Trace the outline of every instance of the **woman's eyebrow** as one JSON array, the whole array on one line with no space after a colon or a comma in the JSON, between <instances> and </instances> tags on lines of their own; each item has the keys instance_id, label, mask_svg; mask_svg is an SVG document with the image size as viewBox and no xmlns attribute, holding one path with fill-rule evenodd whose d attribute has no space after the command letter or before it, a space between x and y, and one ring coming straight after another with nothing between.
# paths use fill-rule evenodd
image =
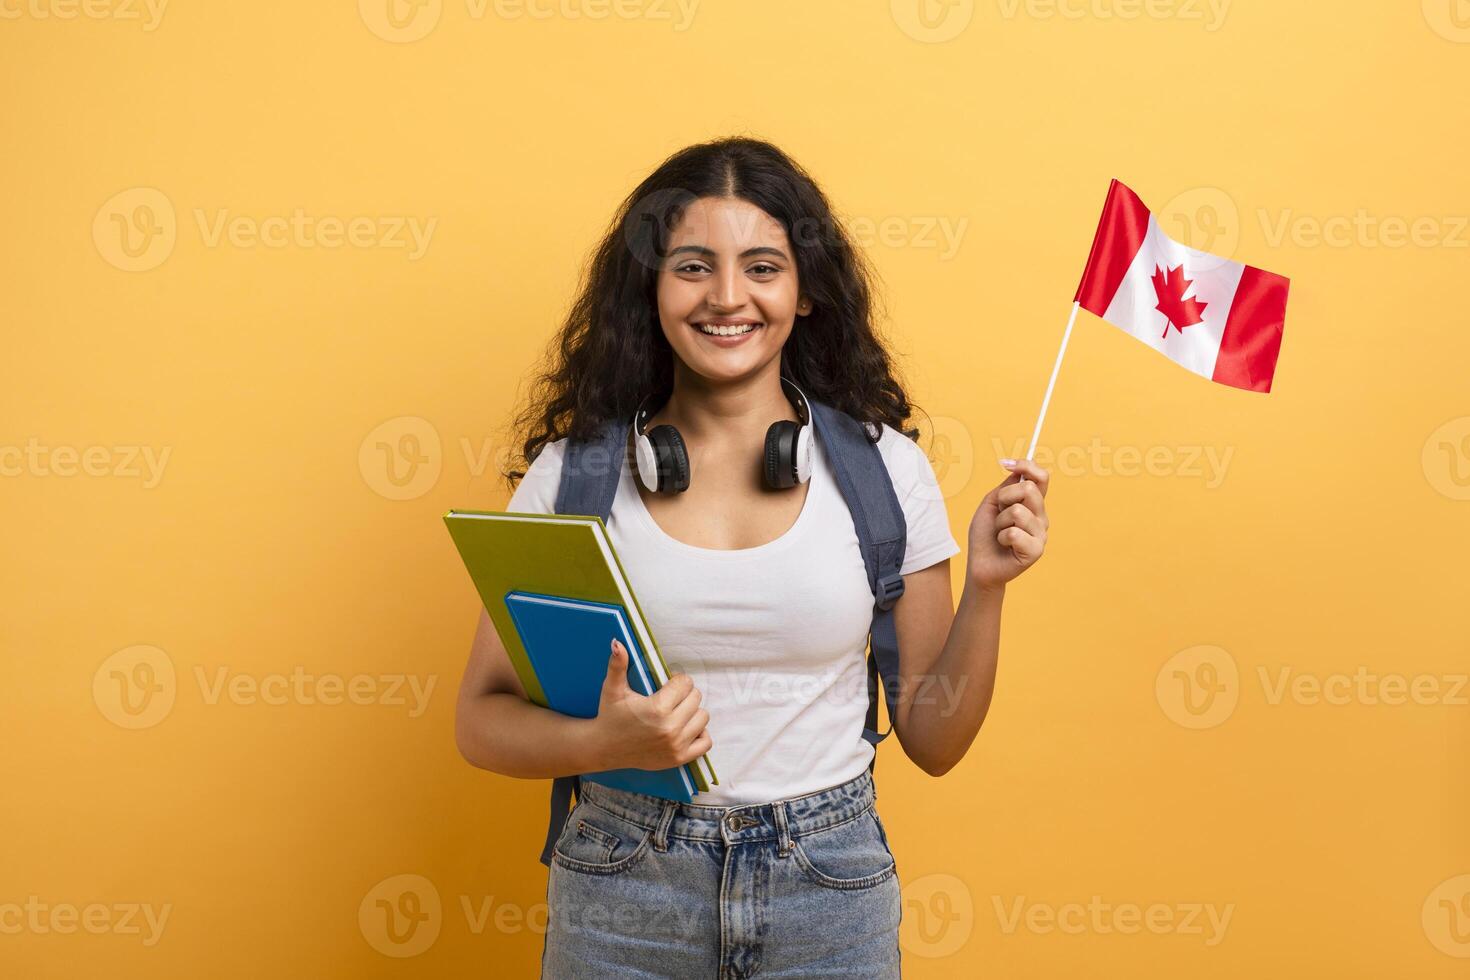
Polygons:
<instances>
[{"instance_id":1,"label":"woman's eyebrow","mask_svg":"<svg viewBox=\"0 0 1470 980\"><path fill-rule=\"evenodd\" d=\"M714 259L714 250L707 245L679 245L679 248L669 248L669 259L682 253L691 253L704 259ZM786 253L773 245L757 245L753 248L749 248L738 255L743 259L753 256L777 256L791 262Z\"/></svg>"},{"instance_id":2,"label":"woman's eyebrow","mask_svg":"<svg viewBox=\"0 0 1470 980\"><path fill-rule=\"evenodd\" d=\"M682 245L672 249L667 253L671 256L683 253L692 253L705 257L713 257L716 252L706 246L694 245ZM785 252L778 248L769 246L757 246L745 250L740 253L739 257L744 258L759 254L770 254L785 259L789 258Z\"/></svg>"},{"instance_id":3,"label":"woman's eyebrow","mask_svg":"<svg viewBox=\"0 0 1470 980\"><path fill-rule=\"evenodd\" d=\"M741 253L742 258L760 254L769 254L777 256L784 259L787 258L786 253L779 248L767 246L758 246L746 250Z\"/></svg>"}]
</instances>

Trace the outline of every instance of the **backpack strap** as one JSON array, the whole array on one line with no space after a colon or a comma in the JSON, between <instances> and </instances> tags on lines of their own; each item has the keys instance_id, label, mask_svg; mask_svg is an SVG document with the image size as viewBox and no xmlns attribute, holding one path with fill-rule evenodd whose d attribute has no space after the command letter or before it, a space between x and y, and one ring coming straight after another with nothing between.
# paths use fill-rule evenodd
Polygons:
<instances>
[{"instance_id":1,"label":"backpack strap","mask_svg":"<svg viewBox=\"0 0 1470 980\"><path fill-rule=\"evenodd\" d=\"M565 448L559 485L554 510L558 514L595 515L608 522L625 459L630 420L613 419L606 422L598 435L587 441L568 440ZM580 798L580 776L572 775L553 778L550 796L548 828L540 861L549 867L554 846L566 824L574 794Z\"/></svg>"},{"instance_id":2,"label":"backpack strap","mask_svg":"<svg viewBox=\"0 0 1470 980\"><path fill-rule=\"evenodd\" d=\"M867 661L868 683L868 705L862 737L876 747L892 730L892 721L896 717L894 692L899 682L899 645L892 608L905 590L901 570L906 546L906 521L889 472L876 443L870 442L862 424L848 414L809 398L815 430L830 460L835 478L853 519L875 604L870 631L870 655ZM879 734L877 691L881 672L890 725L889 730Z\"/></svg>"}]
</instances>

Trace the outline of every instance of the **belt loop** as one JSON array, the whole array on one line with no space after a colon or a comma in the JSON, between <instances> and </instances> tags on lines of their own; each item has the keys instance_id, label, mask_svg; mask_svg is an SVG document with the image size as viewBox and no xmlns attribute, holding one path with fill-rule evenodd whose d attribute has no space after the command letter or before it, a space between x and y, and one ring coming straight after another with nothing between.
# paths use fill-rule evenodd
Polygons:
<instances>
[{"instance_id":1,"label":"belt loop","mask_svg":"<svg viewBox=\"0 0 1470 980\"><path fill-rule=\"evenodd\" d=\"M778 857L786 858L792 849L793 844L788 825L786 804L784 800L773 802L773 817L778 836Z\"/></svg>"},{"instance_id":2,"label":"belt loop","mask_svg":"<svg viewBox=\"0 0 1470 980\"><path fill-rule=\"evenodd\" d=\"M653 837L653 843L656 850L662 852L667 851L667 837L670 824L677 808L677 802L670 800L665 800L662 812Z\"/></svg>"}]
</instances>

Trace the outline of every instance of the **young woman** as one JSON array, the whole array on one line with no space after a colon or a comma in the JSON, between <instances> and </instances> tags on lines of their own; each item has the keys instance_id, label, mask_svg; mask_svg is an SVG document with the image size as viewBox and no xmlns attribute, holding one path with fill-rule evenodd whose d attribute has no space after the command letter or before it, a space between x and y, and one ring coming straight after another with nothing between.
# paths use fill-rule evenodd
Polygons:
<instances>
[{"instance_id":1,"label":"young woman","mask_svg":"<svg viewBox=\"0 0 1470 980\"><path fill-rule=\"evenodd\" d=\"M808 430L806 471L772 490L765 464L766 435L773 423L798 421L801 394L864 422L893 480L907 523L903 595L893 609L902 657L894 731L907 756L930 775L942 775L963 758L992 701L1005 585L1040 558L1047 538L1046 471L1027 461L1002 461L1011 474L986 495L969 524L962 593L955 611L949 557L959 553L928 458L904 428L912 409L872 321L870 274L809 175L769 143L741 138L690 146L668 159L629 195L594 257L532 402L516 421L527 461L507 510L552 513L567 441L591 438L607 420L635 421L607 528L674 676L650 698L629 690L627 651L613 642L597 717L574 719L528 702L488 616L482 613L458 701L457 741L468 762L505 775L540 779L625 767L658 770L709 754L722 781L687 805L586 782L554 849L542 975L551 978L813 976L898 977L899 884L869 769L874 747L861 737L867 704L865 644L874 606L854 526L820 441ZM650 487L633 464L634 437L662 424L675 427L687 452L688 488Z\"/></svg>"}]
</instances>

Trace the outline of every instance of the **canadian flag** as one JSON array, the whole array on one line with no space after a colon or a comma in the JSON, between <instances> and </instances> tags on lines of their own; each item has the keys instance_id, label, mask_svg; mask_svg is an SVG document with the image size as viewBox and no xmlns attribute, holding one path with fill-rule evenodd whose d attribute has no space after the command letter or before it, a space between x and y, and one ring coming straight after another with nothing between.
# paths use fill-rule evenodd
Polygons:
<instances>
[{"instance_id":1,"label":"canadian flag","mask_svg":"<svg viewBox=\"0 0 1470 980\"><path fill-rule=\"evenodd\" d=\"M1269 393L1281 342L1289 283L1285 277L1188 247L1166 236L1149 210L1131 189L1113 179L1075 300L1082 308L1114 324L1196 374L1243 389Z\"/></svg>"}]
</instances>

